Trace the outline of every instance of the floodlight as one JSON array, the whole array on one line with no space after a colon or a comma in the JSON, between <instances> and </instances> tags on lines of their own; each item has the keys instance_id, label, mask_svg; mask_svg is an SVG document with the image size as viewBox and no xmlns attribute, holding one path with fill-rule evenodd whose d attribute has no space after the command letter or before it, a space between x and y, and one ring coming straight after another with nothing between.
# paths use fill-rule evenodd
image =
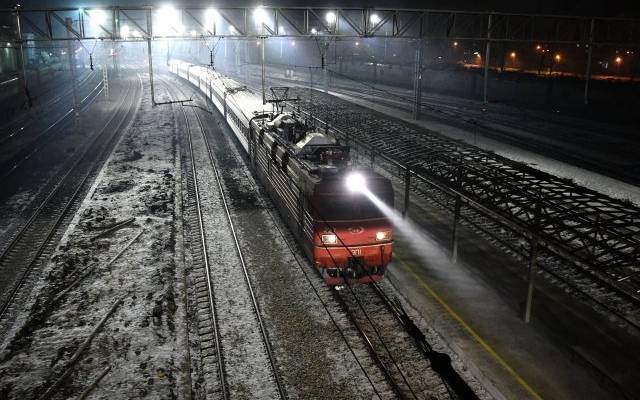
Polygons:
<instances>
[{"instance_id":1,"label":"floodlight","mask_svg":"<svg viewBox=\"0 0 640 400\"><path fill-rule=\"evenodd\" d=\"M105 11L97 9L95 10L89 10L88 13L92 24L97 26L98 25L104 25L107 19L107 15L106 15Z\"/></svg>"},{"instance_id":2,"label":"floodlight","mask_svg":"<svg viewBox=\"0 0 640 400\"><path fill-rule=\"evenodd\" d=\"M258 25L262 25L266 23L267 21L268 16L266 11L263 7L259 7L254 10L253 15L254 20L257 26Z\"/></svg>"},{"instance_id":3,"label":"floodlight","mask_svg":"<svg viewBox=\"0 0 640 400\"><path fill-rule=\"evenodd\" d=\"M325 17L325 18L328 24L334 24L336 21L336 15L334 12L328 11Z\"/></svg>"},{"instance_id":4,"label":"floodlight","mask_svg":"<svg viewBox=\"0 0 640 400\"><path fill-rule=\"evenodd\" d=\"M370 15L370 22L375 25L375 24L379 23L381 19L380 18L376 13Z\"/></svg>"}]
</instances>

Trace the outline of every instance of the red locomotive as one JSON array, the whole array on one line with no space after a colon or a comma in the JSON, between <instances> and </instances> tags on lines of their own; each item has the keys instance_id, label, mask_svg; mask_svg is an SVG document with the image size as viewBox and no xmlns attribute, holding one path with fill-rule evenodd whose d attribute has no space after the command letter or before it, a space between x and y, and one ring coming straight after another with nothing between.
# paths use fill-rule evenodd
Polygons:
<instances>
[{"instance_id":1,"label":"red locomotive","mask_svg":"<svg viewBox=\"0 0 640 400\"><path fill-rule=\"evenodd\" d=\"M341 285L345 283L367 283L381 280L392 257L393 245L393 233L391 223L368 197L375 196L388 205L393 204L393 191L390 181L370 170L353 168L350 161L350 149L326 134L317 131L302 117L293 113L283 112L276 107L271 111L265 111L260 97L215 71L174 60L170 65L170 70L199 87L205 95L211 98L248 154L258 176L269 192L280 213L308 257L329 285Z\"/></svg>"}]
</instances>

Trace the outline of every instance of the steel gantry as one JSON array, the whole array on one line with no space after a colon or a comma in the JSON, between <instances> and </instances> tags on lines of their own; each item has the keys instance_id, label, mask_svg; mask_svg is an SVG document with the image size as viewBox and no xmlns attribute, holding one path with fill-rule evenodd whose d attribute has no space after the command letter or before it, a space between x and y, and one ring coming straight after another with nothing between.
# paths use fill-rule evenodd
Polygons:
<instances>
[{"instance_id":1,"label":"steel gantry","mask_svg":"<svg viewBox=\"0 0 640 400\"><path fill-rule=\"evenodd\" d=\"M68 40L65 30L71 31L72 39L89 40L135 40L165 38L188 39L204 36L239 38L283 37L310 37L321 35L350 38L359 37L375 37L417 39L448 39L499 42L518 42L572 44L586 44L629 47L640 45L640 20L636 19L487 12L417 9L367 8L250 7L224 7L216 8L196 7L146 6L140 7L112 6L103 8L68 8L0 9L6 22L12 14L16 30L4 24L5 36L15 41L22 40L17 28L19 22L22 26L22 33L31 33L29 40ZM65 22L70 17L74 24L69 28Z\"/></svg>"}]
</instances>

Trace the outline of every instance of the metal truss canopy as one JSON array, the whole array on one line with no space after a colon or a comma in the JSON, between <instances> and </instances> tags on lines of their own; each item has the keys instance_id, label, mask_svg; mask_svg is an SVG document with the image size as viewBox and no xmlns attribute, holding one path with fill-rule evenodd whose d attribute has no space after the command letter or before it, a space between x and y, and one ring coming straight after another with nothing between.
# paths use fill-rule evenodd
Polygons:
<instances>
[{"instance_id":1,"label":"metal truss canopy","mask_svg":"<svg viewBox=\"0 0 640 400\"><path fill-rule=\"evenodd\" d=\"M5 35L17 41L27 38L31 41L64 40L133 40L170 38L177 39L191 39L205 37L250 38L269 37L309 37L326 36L340 38L373 37L419 39L442 39L479 41L584 44L636 47L640 46L640 20L619 18L598 18L528 14L415 9L323 8L289 7L228 8L177 8L149 7L119 7L76 9L69 8L45 9L0 9L4 21L13 21L14 29L3 27Z\"/></svg>"},{"instance_id":2,"label":"metal truss canopy","mask_svg":"<svg viewBox=\"0 0 640 400\"><path fill-rule=\"evenodd\" d=\"M395 123L377 113L362 108L352 109L342 101L314 96L313 104L306 97L301 105L315 116L323 115L332 120L332 131L339 137L394 165L409 171L412 177L412 187L417 190L421 183L426 183L455 198L459 198L470 207L498 222L507 229L518 233L571 264L577 265L640 304L640 208L627 201L617 200L580 186L567 179L562 179L460 141L454 140L404 124Z\"/></svg>"}]
</instances>

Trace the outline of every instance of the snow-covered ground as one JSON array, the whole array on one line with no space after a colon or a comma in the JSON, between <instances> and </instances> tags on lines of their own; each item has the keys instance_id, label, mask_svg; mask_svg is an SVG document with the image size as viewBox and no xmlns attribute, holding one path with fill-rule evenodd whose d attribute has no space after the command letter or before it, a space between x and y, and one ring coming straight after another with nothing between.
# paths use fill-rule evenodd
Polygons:
<instances>
[{"instance_id":1,"label":"snow-covered ground","mask_svg":"<svg viewBox=\"0 0 640 400\"><path fill-rule=\"evenodd\" d=\"M26 305L27 314L20 325L2 343L0 392L8 399L32 398L49 388L68 366L72 372L53 393L53 399L76 397L109 365L110 369L90 397L105 399L142 397L155 398L185 398L190 394L189 369L185 330L185 311L182 299L183 266L180 253L180 240L174 222L180 215L175 196L177 167L173 114L151 106L149 95L145 96L140 106L140 111L103 170L68 230L35 291L33 301ZM75 364L67 365L72 355L93 330L114 302L119 299L123 300ZM95 240L90 239L101 232L100 228L133 217L133 223ZM63 297L54 302L57 295L85 272L89 273ZM109 265L110 260L123 250L122 256Z\"/></svg>"}]
</instances>

